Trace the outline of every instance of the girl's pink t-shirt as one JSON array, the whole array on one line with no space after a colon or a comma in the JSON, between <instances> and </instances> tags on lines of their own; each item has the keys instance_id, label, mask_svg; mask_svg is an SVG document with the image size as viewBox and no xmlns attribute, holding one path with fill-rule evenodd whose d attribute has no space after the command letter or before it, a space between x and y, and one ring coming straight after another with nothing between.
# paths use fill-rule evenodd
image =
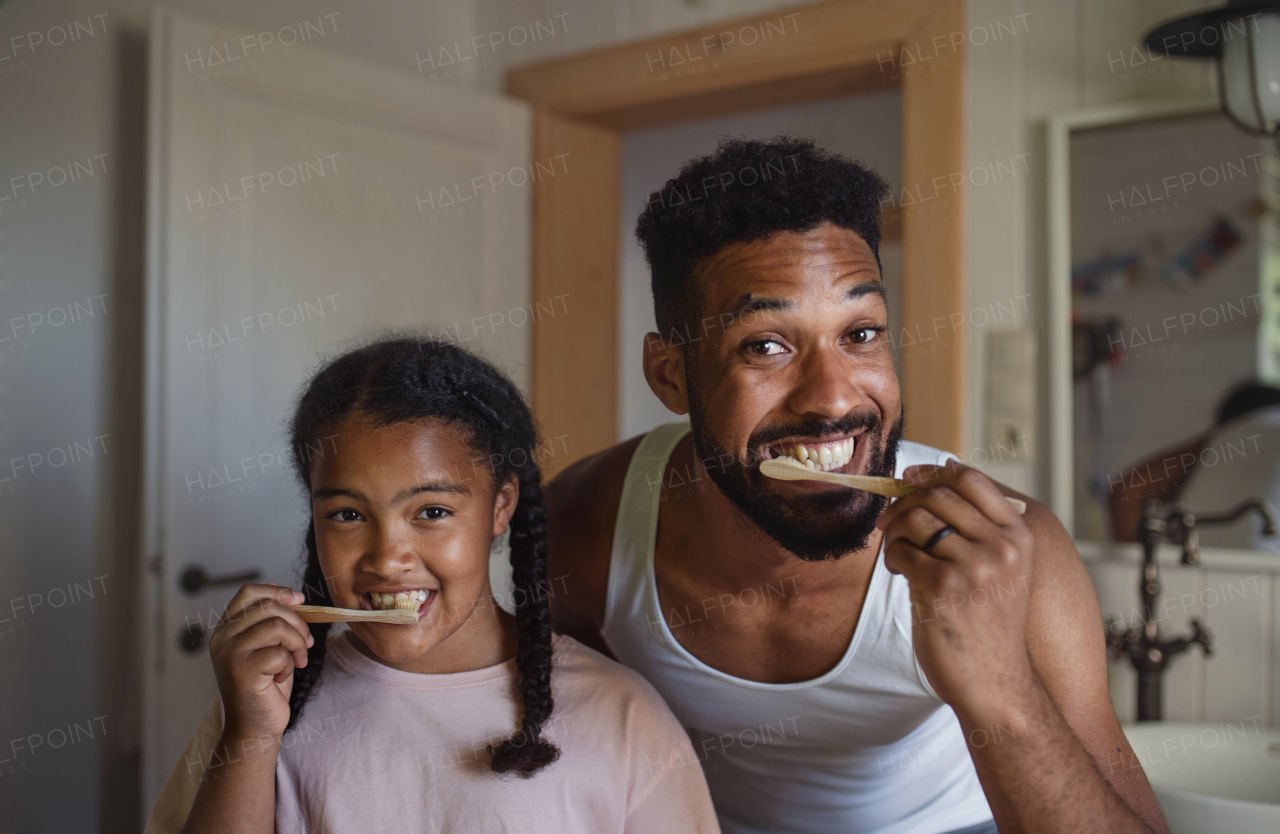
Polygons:
<instances>
[{"instance_id":1,"label":"girl's pink t-shirt","mask_svg":"<svg viewBox=\"0 0 1280 834\"><path fill-rule=\"evenodd\" d=\"M329 638L324 670L295 727L283 739L276 770L276 831L281 832L405 831L594 834L645 832L719 832L701 765L686 734L655 690L641 676L566 636L555 635L552 683L555 708L543 734L560 748L560 759L534 777L498 776L489 770L486 746L508 737L519 724L513 661L474 671L435 675L404 672L383 665L361 654L342 632ZM221 706L210 711L219 726L203 726L161 793L147 826L148 834L181 828L205 768L192 772L191 760L209 762L208 754L221 731Z\"/></svg>"}]
</instances>

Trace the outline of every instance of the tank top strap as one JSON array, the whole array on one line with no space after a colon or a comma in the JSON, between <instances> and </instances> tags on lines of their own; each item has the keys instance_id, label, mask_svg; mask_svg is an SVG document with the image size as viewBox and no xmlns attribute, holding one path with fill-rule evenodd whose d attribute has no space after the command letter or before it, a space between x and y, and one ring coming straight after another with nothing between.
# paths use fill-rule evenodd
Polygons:
<instances>
[{"instance_id":1,"label":"tank top strap","mask_svg":"<svg viewBox=\"0 0 1280 834\"><path fill-rule=\"evenodd\" d=\"M649 585L664 473L673 450L689 431L688 423L671 423L659 426L645 435L633 454L625 478L614 529L603 631L608 631L610 622L620 600L640 600L647 596L641 592Z\"/></svg>"}]
</instances>

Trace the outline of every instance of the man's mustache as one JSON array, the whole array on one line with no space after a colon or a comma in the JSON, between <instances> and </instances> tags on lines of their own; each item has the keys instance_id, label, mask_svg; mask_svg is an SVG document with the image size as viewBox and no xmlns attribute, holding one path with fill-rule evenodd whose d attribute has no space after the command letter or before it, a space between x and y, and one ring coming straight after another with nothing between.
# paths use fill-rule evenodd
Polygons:
<instances>
[{"instance_id":1,"label":"man's mustache","mask_svg":"<svg viewBox=\"0 0 1280 834\"><path fill-rule=\"evenodd\" d=\"M882 428L882 421L878 412L869 410L850 413L840 418L832 419L804 420L794 424L763 427L752 434L748 441L748 455L753 461L763 459L764 449L780 441L795 437L803 437L819 439L830 436L835 437L846 435L865 428L868 435L878 435Z\"/></svg>"}]
</instances>

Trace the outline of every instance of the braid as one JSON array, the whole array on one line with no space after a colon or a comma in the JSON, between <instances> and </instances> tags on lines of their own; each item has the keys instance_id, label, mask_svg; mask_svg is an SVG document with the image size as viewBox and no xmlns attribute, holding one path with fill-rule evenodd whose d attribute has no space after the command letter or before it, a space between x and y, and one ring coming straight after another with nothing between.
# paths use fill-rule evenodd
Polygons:
<instances>
[{"instance_id":1,"label":"braid","mask_svg":"<svg viewBox=\"0 0 1280 834\"><path fill-rule=\"evenodd\" d=\"M489 748L492 755L491 768L496 773L516 772L526 779L558 759L561 751L541 736L542 726L551 715L554 705L551 689L552 639L546 571L545 525L546 515L540 483L536 480L521 479L519 501L510 525L510 546L518 629L516 667L520 678L520 693L524 710L521 729L499 744Z\"/></svg>"},{"instance_id":2,"label":"braid","mask_svg":"<svg viewBox=\"0 0 1280 834\"><path fill-rule=\"evenodd\" d=\"M290 719L285 731L293 728L299 719L306 702L317 683L321 674L326 654L326 642L331 623L310 623L309 629L314 640L313 645L308 650L308 661L305 667L294 670L290 701ZM308 532L306 538L307 561L303 581L303 592L307 604L333 606L319 561L313 518L308 524Z\"/></svg>"}]
</instances>

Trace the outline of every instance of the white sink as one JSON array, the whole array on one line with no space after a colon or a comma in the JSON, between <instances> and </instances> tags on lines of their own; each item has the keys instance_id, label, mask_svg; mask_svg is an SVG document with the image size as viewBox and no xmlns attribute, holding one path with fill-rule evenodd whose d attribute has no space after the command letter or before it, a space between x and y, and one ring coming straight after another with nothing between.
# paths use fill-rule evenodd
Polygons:
<instances>
[{"instance_id":1,"label":"white sink","mask_svg":"<svg viewBox=\"0 0 1280 834\"><path fill-rule=\"evenodd\" d=\"M1151 782L1173 834L1275 834L1280 831L1280 730L1264 726L1259 718L1236 722L1204 723L1144 722L1123 727L1137 758Z\"/></svg>"}]
</instances>

